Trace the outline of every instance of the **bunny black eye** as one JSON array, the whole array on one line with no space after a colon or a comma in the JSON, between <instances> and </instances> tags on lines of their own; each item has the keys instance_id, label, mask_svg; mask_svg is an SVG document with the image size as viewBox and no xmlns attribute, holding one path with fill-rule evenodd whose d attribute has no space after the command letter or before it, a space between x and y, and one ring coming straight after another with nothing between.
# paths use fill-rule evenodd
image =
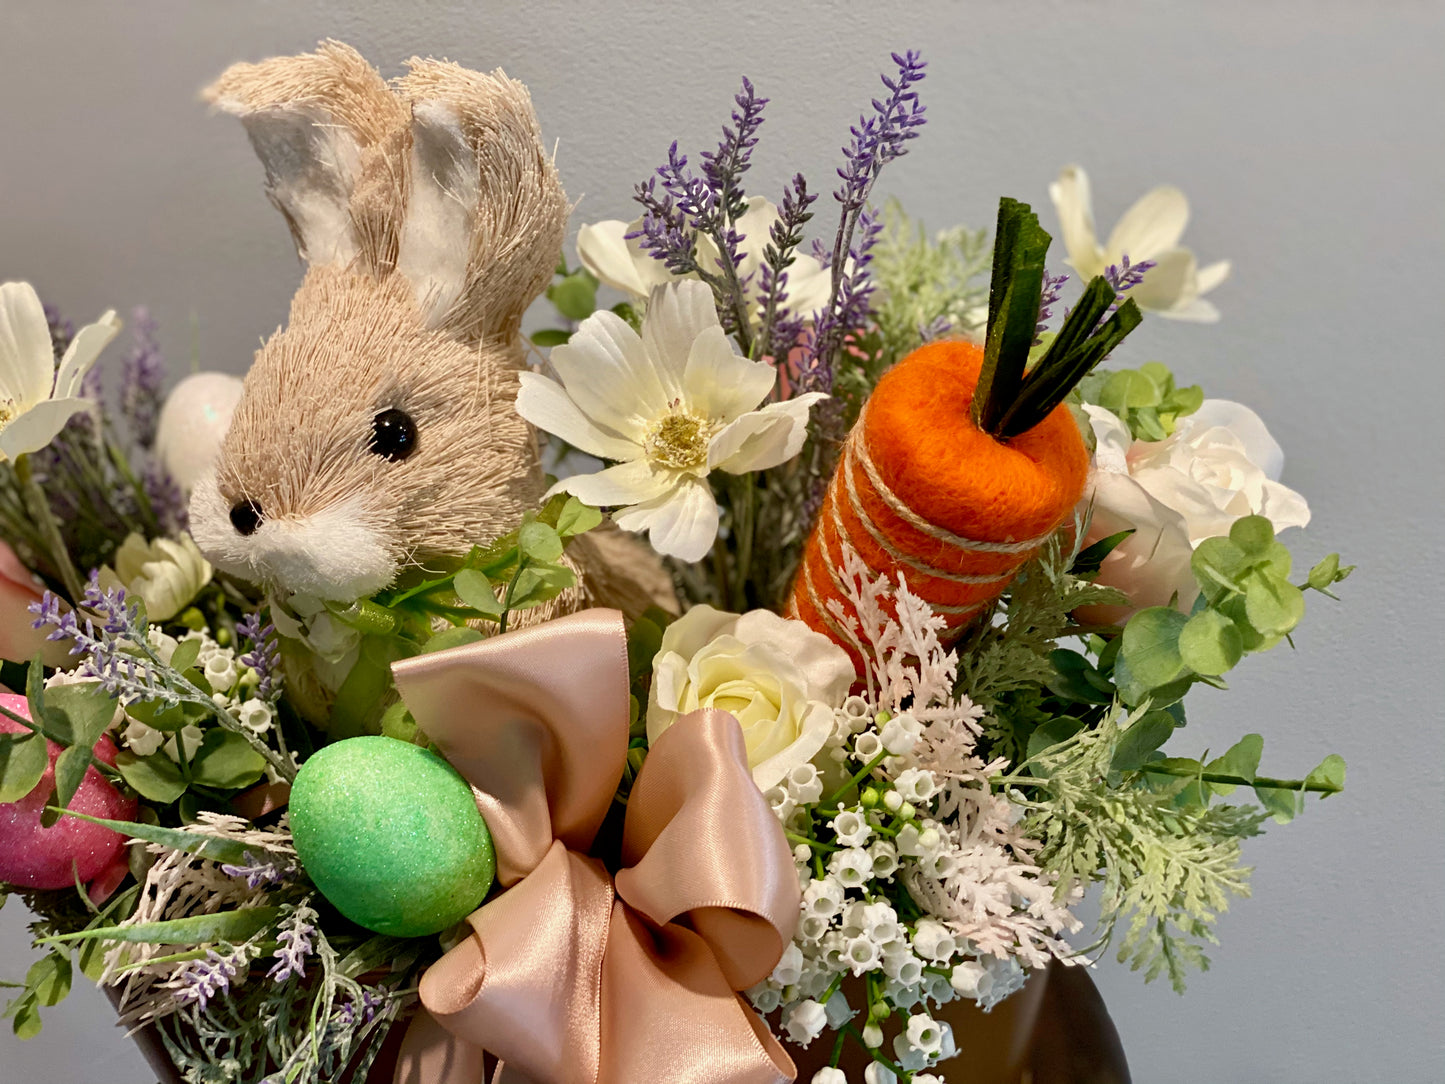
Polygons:
<instances>
[{"instance_id":1,"label":"bunny black eye","mask_svg":"<svg viewBox=\"0 0 1445 1084\"><path fill-rule=\"evenodd\" d=\"M372 436L368 447L371 452L389 461L398 462L406 459L416 450L418 438L416 424L408 414L398 409L392 408L377 414L372 422Z\"/></svg>"}]
</instances>

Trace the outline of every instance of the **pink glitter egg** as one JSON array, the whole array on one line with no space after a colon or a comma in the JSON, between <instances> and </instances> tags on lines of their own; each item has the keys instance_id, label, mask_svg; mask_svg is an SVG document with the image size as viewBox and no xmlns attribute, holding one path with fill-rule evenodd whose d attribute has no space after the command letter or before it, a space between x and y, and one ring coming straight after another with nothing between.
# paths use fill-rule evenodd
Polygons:
<instances>
[{"instance_id":1,"label":"pink glitter egg","mask_svg":"<svg viewBox=\"0 0 1445 1084\"><path fill-rule=\"evenodd\" d=\"M65 816L49 829L40 824L46 802L53 802L54 765L62 747L48 741L49 764L39 784L20 801L0 805L0 882L29 888L54 889L74 885L77 876L82 883L108 881L107 895L123 878L126 861L125 837L107 828ZM89 768L68 808L96 817L119 820L133 820L138 808L137 799L123 797L93 766ZM0 704L21 717L30 718L27 700L22 696L2 694ZM118 750L107 736L102 736L93 749L98 758L113 765ZM0 732L23 732L23 726L7 717L0 715Z\"/></svg>"}]
</instances>

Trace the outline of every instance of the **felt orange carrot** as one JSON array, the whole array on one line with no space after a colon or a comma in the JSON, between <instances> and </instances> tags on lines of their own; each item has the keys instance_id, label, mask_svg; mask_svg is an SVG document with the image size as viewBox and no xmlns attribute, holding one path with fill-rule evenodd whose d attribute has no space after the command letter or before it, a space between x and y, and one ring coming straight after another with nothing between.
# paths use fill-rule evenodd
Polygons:
<instances>
[{"instance_id":1,"label":"felt orange carrot","mask_svg":"<svg viewBox=\"0 0 1445 1084\"><path fill-rule=\"evenodd\" d=\"M950 340L926 345L903 359L879 381L848 437L793 586L788 612L848 648L851 640L829 602L837 600L848 618L853 613L840 589L845 546L859 554L873 575L905 576L911 588L958 629L994 601L1051 534L1070 517L1084 490L1090 458L1064 398L1141 320L1136 303L1127 301L1105 320L1118 296L1102 276L1092 280L1035 366L1026 366L1036 336L1046 251L1051 240L1027 205L1006 198L1000 204L985 346Z\"/></svg>"}]
</instances>

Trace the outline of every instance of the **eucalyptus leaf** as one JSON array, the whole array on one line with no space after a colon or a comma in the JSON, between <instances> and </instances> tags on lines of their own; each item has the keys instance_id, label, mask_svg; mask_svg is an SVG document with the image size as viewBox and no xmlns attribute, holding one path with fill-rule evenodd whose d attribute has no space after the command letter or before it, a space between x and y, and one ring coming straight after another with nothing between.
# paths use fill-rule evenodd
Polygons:
<instances>
[{"instance_id":1,"label":"eucalyptus leaf","mask_svg":"<svg viewBox=\"0 0 1445 1084\"><path fill-rule=\"evenodd\" d=\"M383 712L380 725L382 735L388 737L410 743L414 742L418 729L417 723L403 702L399 700Z\"/></svg>"},{"instance_id":2,"label":"eucalyptus leaf","mask_svg":"<svg viewBox=\"0 0 1445 1084\"><path fill-rule=\"evenodd\" d=\"M1132 771L1143 767L1149 759L1171 736L1175 728L1175 720L1169 712L1162 710L1151 710L1135 722L1125 731L1116 745L1110 766L1111 771Z\"/></svg>"},{"instance_id":3,"label":"eucalyptus leaf","mask_svg":"<svg viewBox=\"0 0 1445 1084\"><path fill-rule=\"evenodd\" d=\"M1224 673L1237 664L1243 654L1243 638L1233 621L1218 611L1205 609L1189 618L1180 631L1178 645L1181 658L1185 665L1197 673L1210 676Z\"/></svg>"},{"instance_id":4,"label":"eucalyptus leaf","mask_svg":"<svg viewBox=\"0 0 1445 1084\"><path fill-rule=\"evenodd\" d=\"M1123 631L1120 658L1126 661L1133 680L1150 689L1167 685L1185 676L1187 669L1180 653L1179 637L1189 618L1170 607L1150 607L1139 611L1130 618Z\"/></svg>"},{"instance_id":5,"label":"eucalyptus leaf","mask_svg":"<svg viewBox=\"0 0 1445 1084\"><path fill-rule=\"evenodd\" d=\"M512 598L512 609L519 609L535 606L554 598L562 592L575 585L577 576L565 566L529 566L518 572Z\"/></svg>"},{"instance_id":6,"label":"eucalyptus leaf","mask_svg":"<svg viewBox=\"0 0 1445 1084\"><path fill-rule=\"evenodd\" d=\"M1336 754L1330 754L1306 777L1306 784L1311 785L1332 787L1337 790L1343 790L1346 776L1346 764L1344 758ZM1327 793L1321 797L1328 797Z\"/></svg>"},{"instance_id":7,"label":"eucalyptus leaf","mask_svg":"<svg viewBox=\"0 0 1445 1084\"><path fill-rule=\"evenodd\" d=\"M214 728L205 732L200 746L191 758L191 770L194 783L226 790L239 790L256 782L265 774L266 760L242 735L229 730Z\"/></svg>"},{"instance_id":8,"label":"eucalyptus leaf","mask_svg":"<svg viewBox=\"0 0 1445 1084\"><path fill-rule=\"evenodd\" d=\"M1206 765L1206 770L1212 773L1236 776L1247 782L1254 781L1262 754L1263 738L1257 734L1247 734L1221 756ZM1210 782L1211 790L1222 796L1231 795L1236 788L1233 784Z\"/></svg>"},{"instance_id":9,"label":"eucalyptus leaf","mask_svg":"<svg viewBox=\"0 0 1445 1084\"><path fill-rule=\"evenodd\" d=\"M1295 791L1263 786L1254 786L1254 792L1261 805L1268 811L1275 823L1286 824L1293 820L1298 811L1299 797Z\"/></svg>"},{"instance_id":10,"label":"eucalyptus leaf","mask_svg":"<svg viewBox=\"0 0 1445 1084\"><path fill-rule=\"evenodd\" d=\"M165 753L161 751L142 757L129 750L121 750L117 755L115 765L123 780L143 798L162 805L166 805L176 801L187 788L187 784L178 765Z\"/></svg>"},{"instance_id":11,"label":"eucalyptus leaf","mask_svg":"<svg viewBox=\"0 0 1445 1084\"><path fill-rule=\"evenodd\" d=\"M67 943L94 939L135 943L194 945L220 942L241 943L275 923L281 911L279 906L262 906L202 915L195 915L173 920L124 926L102 927L40 939L38 943Z\"/></svg>"},{"instance_id":12,"label":"eucalyptus leaf","mask_svg":"<svg viewBox=\"0 0 1445 1084\"><path fill-rule=\"evenodd\" d=\"M1246 581L1246 598L1245 611L1251 626L1263 636L1285 636L1296 627L1304 615L1305 605L1302 591L1286 580L1257 570L1248 574Z\"/></svg>"},{"instance_id":13,"label":"eucalyptus leaf","mask_svg":"<svg viewBox=\"0 0 1445 1084\"><path fill-rule=\"evenodd\" d=\"M0 804L18 802L32 791L40 782L49 764L47 740L39 734L6 733L0 736Z\"/></svg>"},{"instance_id":14,"label":"eucalyptus leaf","mask_svg":"<svg viewBox=\"0 0 1445 1084\"><path fill-rule=\"evenodd\" d=\"M1242 593L1244 588L1239 578L1251 567L1248 556L1241 548L1226 537L1211 537L1203 540L1195 549L1191 559L1191 569L1205 597L1215 605L1231 594Z\"/></svg>"},{"instance_id":15,"label":"eucalyptus leaf","mask_svg":"<svg viewBox=\"0 0 1445 1084\"><path fill-rule=\"evenodd\" d=\"M1232 542L1247 554L1261 554L1274 542L1274 531L1272 523L1268 518L1258 515L1240 517L1232 525L1229 532L1229 537Z\"/></svg>"}]
</instances>

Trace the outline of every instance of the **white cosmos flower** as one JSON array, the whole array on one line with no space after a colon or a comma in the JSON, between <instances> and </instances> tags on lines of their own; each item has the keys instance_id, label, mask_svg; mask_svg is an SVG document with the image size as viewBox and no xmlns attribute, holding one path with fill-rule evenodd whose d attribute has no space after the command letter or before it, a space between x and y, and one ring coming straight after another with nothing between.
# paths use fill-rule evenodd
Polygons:
<instances>
[{"instance_id":1,"label":"white cosmos flower","mask_svg":"<svg viewBox=\"0 0 1445 1084\"><path fill-rule=\"evenodd\" d=\"M740 474L776 466L798 454L805 440L809 408L825 395L813 392L755 410L771 391L777 376L772 366L736 355L719 322L710 288L696 280L677 280L653 290L640 336L621 318L604 309L586 318L568 343L552 349L550 361L561 382L536 373L522 373L516 410L527 420L586 453L618 463L596 473L569 477L553 486L595 506L622 506L612 517L625 531L646 532L658 553L689 561L700 560L714 544L720 515L706 476L715 469Z\"/></svg>"},{"instance_id":2,"label":"white cosmos flower","mask_svg":"<svg viewBox=\"0 0 1445 1084\"><path fill-rule=\"evenodd\" d=\"M45 448L76 413L93 408L91 401L77 396L81 382L101 352L122 326L113 310L105 312L98 321L79 330L73 338L57 369L52 341L44 309L33 287L29 283L13 282L0 285L0 462Z\"/></svg>"},{"instance_id":3,"label":"white cosmos flower","mask_svg":"<svg viewBox=\"0 0 1445 1084\"><path fill-rule=\"evenodd\" d=\"M1121 217L1103 246L1096 236L1089 180L1081 166L1067 166L1049 189L1059 219L1069 262L1085 281L1103 273L1108 266L1120 264L1125 254L1133 265L1148 260L1156 264L1128 294L1142 308L1170 318L1212 323L1220 318L1216 307L1201 297L1222 283L1230 271L1229 261L1220 261L1199 269L1194 253L1178 245L1190 216L1185 194L1173 186L1160 186L1146 193Z\"/></svg>"},{"instance_id":4,"label":"white cosmos flower","mask_svg":"<svg viewBox=\"0 0 1445 1084\"><path fill-rule=\"evenodd\" d=\"M640 239L625 236L641 229L642 218L632 221L608 220L580 227L577 240L578 255L584 266L601 281L629 295L635 301L646 301L654 288L672 281L674 277L665 264L642 249ZM749 197L746 210L738 219L735 228L743 238L738 247L739 264L738 273L748 299L752 302L755 320L760 319L765 301L761 292L763 255L772 226L780 219L777 207L764 197ZM826 305L831 291L831 274L813 257L797 251L792 265L787 270L786 299L780 307L795 317L807 320ZM706 235L697 235L697 263L709 272L719 264L720 255L716 244Z\"/></svg>"}]
</instances>

